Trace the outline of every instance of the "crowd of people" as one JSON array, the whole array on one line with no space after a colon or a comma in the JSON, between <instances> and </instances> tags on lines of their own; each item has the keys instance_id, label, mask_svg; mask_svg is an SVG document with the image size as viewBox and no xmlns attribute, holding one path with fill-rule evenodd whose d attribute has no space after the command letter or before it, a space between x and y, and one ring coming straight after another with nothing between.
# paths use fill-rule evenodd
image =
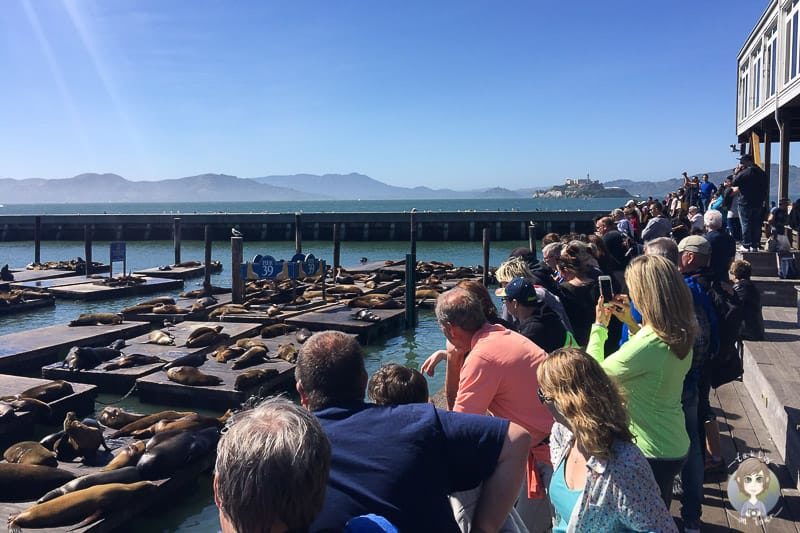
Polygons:
<instances>
[{"instance_id":1,"label":"crowd of people","mask_svg":"<svg viewBox=\"0 0 800 533\"><path fill-rule=\"evenodd\" d=\"M680 494L681 526L686 533L700 532L704 477L724 469L717 426L709 402L710 390L741 375L740 339L764 339L759 294L750 280L751 264L735 259L737 239L747 249L759 248L761 215L752 194L764 199L751 159L742 157L742 167L721 186L686 176L683 188L662 201L631 203L597 219L593 235L544 235L541 260L530 249L515 249L497 270L499 309L483 284L465 280L439 296L435 309L444 344L416 370L393 363L368 376L362 347L350 336L336 332L315 333L301 348L295 374L300 406L279 397L237 416L220 441L214 486L223 531L254 532L305 531L438 531L468 532L679 531L669 511L674 494ZM445 363L445 409L432 406L424 373L433 376L439 364ZM791 219L773 210L768 221L774 227Z\"/></svg>"}]
</instances>

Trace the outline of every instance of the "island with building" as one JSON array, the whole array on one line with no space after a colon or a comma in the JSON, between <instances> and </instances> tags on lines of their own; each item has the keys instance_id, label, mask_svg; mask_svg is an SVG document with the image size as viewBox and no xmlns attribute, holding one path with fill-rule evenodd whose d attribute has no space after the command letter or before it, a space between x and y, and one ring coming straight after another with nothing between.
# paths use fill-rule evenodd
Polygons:
<instances>
[{"instance_id":1,"label":"island with building","mask_svg":"<svg viewBox=\"0 0 800 533\"><path fill-rule=\"evenodd\" d=\"M606 187L598 180L593 180L588 176L584 179L580 179L566 178L564 185L556 185L546 190L540 190L533 193L533 198L547 198L552 199L571 198L580 199L603 198L629 198L633 197L629 192L620 187Z\"/></svg>"}]
</instances>

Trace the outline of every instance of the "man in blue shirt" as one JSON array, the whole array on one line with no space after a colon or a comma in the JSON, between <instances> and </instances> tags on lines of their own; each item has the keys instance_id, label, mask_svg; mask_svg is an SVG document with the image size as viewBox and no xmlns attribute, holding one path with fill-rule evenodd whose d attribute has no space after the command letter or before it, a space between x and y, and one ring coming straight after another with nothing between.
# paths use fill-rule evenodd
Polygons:
<instances>
[{"instance_id":1,"label":"man in blue shirt","mask_svg":"<svg viewBox=\"0 0 800 533\"><path fill-rule=\"evenodd\" d=\"M717 188L714 184L710 182L707 174L703 174L701 183L699 184L700 192L700 196L702 207L703 212L707 211L713 195L717 192Z\"/></svg>"},{"instance_id":2,"label":"man in blue shirt","mask_svg":"<svg viewBox=\"0 0 800 533\"><path fill-rule=\"evenodd\" d=\"M477 531L497 531L504 522L515 501L525 473L525 463L530 445L530 435L518 425L498 418L441 411L428 404L379 406L363 402L367 383L363 350L354 338L339 332L328 331L316 334L304 343L299 355L295 374L301 403L316 415L327 435L332 447L331 472L322 510L309 531L341 531L351 518L371 513L385 517L401 531L459 532L447 494L483 486L473 518L472 528Z\"/></svg>"}]
</instances>

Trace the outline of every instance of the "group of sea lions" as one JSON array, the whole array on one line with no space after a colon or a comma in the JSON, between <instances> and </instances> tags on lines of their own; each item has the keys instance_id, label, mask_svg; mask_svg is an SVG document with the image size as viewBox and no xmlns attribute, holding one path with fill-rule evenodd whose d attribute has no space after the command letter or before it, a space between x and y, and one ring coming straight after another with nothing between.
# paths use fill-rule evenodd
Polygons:
<instances>
[{"instance_id":1,"label":"group of sea lions","mask_svg":"<svg viewBox=\"0 0 800 533\"><path fill-rule=\"evenodd\" d=\"M190 307L182 307L177 304L174 298L170 297L159 297L146 300L125 308L120 312L124 315L154 314L173 315L185 315L202 311L217 303L219 301L212 296L201 296L195 300Z\"/></svg>"},{"instance_id":2,"label":"group of sea lions","mask_svg":"<svg viewBox=\"0 0 800 533\"><path fill-rule=\"evenodd\" d=\"M72 385L64 380L56 380L30 388L18 394L0 397L0 423L16 416L17 412L34 412L42 418L47 418L51 413L50 403L70 395L74 393Z\"/></svg>"},{"instance_id":3,"label":"group of sea lions","mask_svg":"<svg viewBox=\"0 0 800 533\"><path fill-rule=\"evenodd\" d=\"M50 270L54 269L72 271L78 274L86 273L86 263L84 259L80 257L75 257L77 258L65 261L53 261L41 263L31 263L26 266L26 270ZM92 267L103 267L102 263L92 261Z\"/></svg>"},{"instance_id":4,"label":"group of sea lions","mask_svg":"<svg viewBox=\"0 0 800 533\"><path fill-rule=\"evenodd\" d=\"M12 289L10 290L0 292L0 306L8 306L45 299L52 299L52 296L45 292L28 289Z\"/></svg>"},{"instance_id":5,"label":"group of sea lions","mask_svg":"<svg viewBox=\"0 0 800 533\"><path fill-rule=\"evenodd\" d=\"M149 415L130 413L116 407L106 407L99 417L100 423L91 419L77 420L74 413L67 413L62 430L37 442L29 441L17 442L4 452L5 463L0 463L0 502L36 501L29 508L8 517L9 531L18 531L22 528L44 529L77 525L75 529L88 525L153 493L157 486L152 480L169 478L179 470L214 451L219 438L220 430L231 415L230 411L219 417L210 417L191 412L166 411ZM79 457L85 462L106 465L97 472L77 477L70 471L59 467L60 463L73 461ZM136 439L117 447L112 455L99 449L106 446L103 425L116 430L108 439L131 436Z\"/></svg>"},{"instance_id":6,"label":"group of sea lions","mask_svg":"<svg viewBox=\"0 0 800 533\"><path fill-rule=\"evenodd\" d=\"M133 275L123 275L125 274L114 277L104 277L92 282L93 284L111 287L126 287L135 286L146 282L145 276Z\"/></svg>"}]
</instances>

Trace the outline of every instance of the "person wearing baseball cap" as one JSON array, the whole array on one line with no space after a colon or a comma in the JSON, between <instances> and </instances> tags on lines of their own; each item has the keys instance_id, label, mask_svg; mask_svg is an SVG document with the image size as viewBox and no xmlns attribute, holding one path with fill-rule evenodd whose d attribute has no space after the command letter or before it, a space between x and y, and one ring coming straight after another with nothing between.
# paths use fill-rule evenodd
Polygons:
<instances>
[{"instance_id":1,"label":"person wearing baseball cap","mask_svg":"<svg viewBox=\"0 0 800 533\"><path fill-rule=\"evenodd\" d=\"M497 289L495 294L503 299L509 312L518 322L518 332L548 352L563 347L570 342L571 335L567 331L557 313L538 298L535 286L529 280L522 277L516 277L504 287Z\"/></svg>"},{"instance_id":2,"label":"person wearing baseball cap","mask_svg":"<svg viewBox=\"0 0 800 533\"><path fill-rule=\"evenodd\" d=\"M768 180L764 172L759 166L755 165L753 156L748 153L740 157L741 170L734 176L732 192L739 192L739 216L742 227L742 246L739 251L755 251L760 249L761 243L762 224L764 217L765 207L768 191Z\"/></svg>"}]
</instances>

